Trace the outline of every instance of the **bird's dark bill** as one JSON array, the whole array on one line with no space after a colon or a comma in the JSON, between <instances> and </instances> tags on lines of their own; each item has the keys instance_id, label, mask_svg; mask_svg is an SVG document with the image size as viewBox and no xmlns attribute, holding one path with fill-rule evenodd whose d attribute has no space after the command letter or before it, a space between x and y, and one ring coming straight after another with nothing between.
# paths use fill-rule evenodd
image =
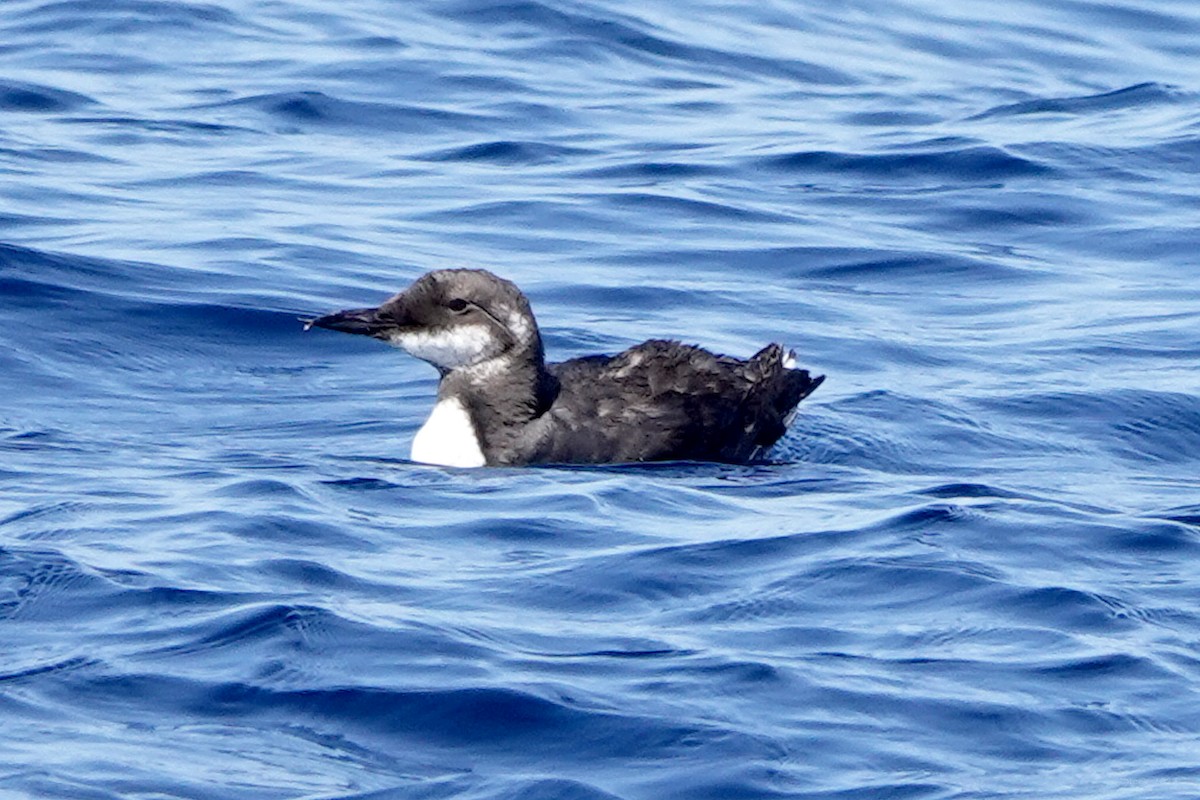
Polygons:
<instances>
[{"instance_id":1,"label":"bird's dark bill","mask_svg":"<svg viewBox=\"0 0 1200 800\"><path fill-rule=\"evenodd\" d=\"M370 335L377 335L386 327L379 317L377 309L353 309L340 311L316 318L303 320L306 331L315 327L355 334Z\"/></svg>"}]
</instances>

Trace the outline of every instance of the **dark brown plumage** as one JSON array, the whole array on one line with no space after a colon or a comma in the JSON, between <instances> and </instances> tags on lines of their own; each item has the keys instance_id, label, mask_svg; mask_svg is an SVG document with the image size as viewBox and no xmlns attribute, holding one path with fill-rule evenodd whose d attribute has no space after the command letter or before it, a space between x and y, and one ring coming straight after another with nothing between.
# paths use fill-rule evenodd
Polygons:
<instances>
[{"instance_id":1,"label":"dark brown plumage","mask_svg":"<svg viewBox=\"0 0 1200 800\"><path fill-rule=\"evenodd\" d=\"M437 407L462 416L479 448L469 456L425 456L425 460L466 466L544 463L608 463L668 460L749 461L760 457L784 434L798 403L814 391L825 378L791 366L794 356L775 343L745 361L674 341L651 340L613 356L591 356L546 365L536 321L523 294L512 284L482 270L444 270L427 274L379 308L345 311L310 320L309 325L382 338L435 365L441 374ZM425 427L433 431L437 409Z\"/></svg>"},{"instance_id":2,"label":"dark brown plumage","mask_svg":"<svg viewBox=\"0 0 1200 800\"><path fill-rule=\"evenodd\" d=\"M784 350L777 344L769 345L747 361L716 355L700 348L675 341L651 340L611 357L591 357L550 365L550 373L559 380L558 396L548 412L554 423L539 447L540 460L603 462L662 460L701 460L744 462L760 456L784 434L789 413L824 380L811 377L807 371L783 368Z\"/></svg>"}]
</instances>

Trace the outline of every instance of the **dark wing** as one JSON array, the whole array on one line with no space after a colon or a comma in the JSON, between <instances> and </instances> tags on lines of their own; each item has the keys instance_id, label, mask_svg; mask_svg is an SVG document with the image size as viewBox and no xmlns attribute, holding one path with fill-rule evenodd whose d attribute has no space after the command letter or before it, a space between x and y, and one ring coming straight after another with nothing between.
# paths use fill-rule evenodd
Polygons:
<instances>
[{"instance_id":1,"label":"dark wing","mask_svg":"<svg viewBox=\"0 0 1200 800\"><path fill-rule=\"evenodd\" d=\"M652 340L612 357L598 356L548 365L559 384L558 397L537 427L536 444L529 454L529 461L606 463L655 460L699 460L744 461L754 458L784 433L788 416L800 400L820 384L804 371L783 368L783 349L772 344L748 361L717 355L700 348L672 341Z\"/></svg>"}]
</instances>

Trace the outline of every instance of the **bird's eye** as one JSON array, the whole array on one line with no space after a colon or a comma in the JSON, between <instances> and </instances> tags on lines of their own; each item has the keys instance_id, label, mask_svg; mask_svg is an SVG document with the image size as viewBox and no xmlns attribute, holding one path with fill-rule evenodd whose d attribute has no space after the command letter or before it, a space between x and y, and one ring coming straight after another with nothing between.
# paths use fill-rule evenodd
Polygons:
<instances>
[{"instance_id":1,"label":"bird's eye","mask_svg":"<svg viewBox=\"0 0 1200 800\"><path fill-rule=\"evenodd\" d=\"M447 303L447 307L454 313L461 313L467 310L469 305L468 302L460 298L454 298Z\"/></svg>"}]
</instances>

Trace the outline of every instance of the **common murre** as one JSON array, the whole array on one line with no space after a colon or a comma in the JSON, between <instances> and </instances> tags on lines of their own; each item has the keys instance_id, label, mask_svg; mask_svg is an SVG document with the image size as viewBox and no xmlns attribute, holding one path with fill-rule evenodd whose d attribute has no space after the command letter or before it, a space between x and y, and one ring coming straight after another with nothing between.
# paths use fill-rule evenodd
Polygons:
<instances>
[{"instance_id":1,"label":"common murre","mask_svg":"<svg viewBox=\"0 0 1200 800\"><path fill-rule=\"evenodd\" d=\"M747 462L759 457L783 435L799 403L825 380L795 366L795 355L772 343L745 361L674 341L651 340L613 356L595 355L547 365L537 324L525 295L512 283L484 270L454 269L430 272L377 308L346 310L304 321L306 330L316 327L379 338L435 366L441 375L435 407L412 443L413 461L459 467L545 463L608 463L672 460Z\"/></svg>"}]
</instances>

